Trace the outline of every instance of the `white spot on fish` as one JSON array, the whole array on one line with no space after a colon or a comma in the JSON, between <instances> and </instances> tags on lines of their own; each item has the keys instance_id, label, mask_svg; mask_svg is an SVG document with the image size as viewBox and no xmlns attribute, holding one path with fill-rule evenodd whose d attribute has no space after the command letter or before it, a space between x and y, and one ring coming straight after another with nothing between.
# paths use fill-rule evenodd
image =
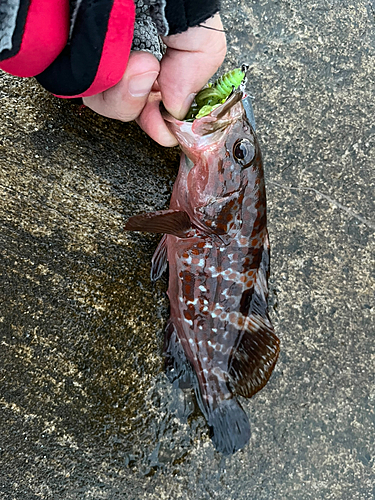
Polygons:
<instances>
[{"instance_id":1,"label":"white spot on fish","mask_svg":"<svg viewBox=\"0 0 375 500\"><path fill-rule=\"evenodd\" d=\"M197 288L203 292L207 291L207 288L205 286L201 285Z\"/></svg>"},{"instance_id":2,"label":"white spot on fish","mask_svg":"<svg viewBox=\"0 0 375 500\"><path fill-rule=\"evenodd\" d=\"M212 277L216 277L221 273L218 273L217 269L213 266L211 266L206 270L210 272Z\"/></svg>"},{"instance_id":3,"label":"white spot on fish","mask_svg":"<svg viewBox=\"0 0 375 500\"><path fill-rule=\"evenodd\" d=\"M229 288L224 289L221 293L221 295L225 298L232 298L232 296Z\"/></svg>"},{"instance_id":4,"label":"white spot on fish","mask_svg":"<svg viewBox=\"0 0 375 500\"><path fill-rule=\"evenodd\" d=\"M188 305L196 305L198 302L198 298L196 298L192 301L187 300L186 303Z\"/></svg>"}]
</instances>

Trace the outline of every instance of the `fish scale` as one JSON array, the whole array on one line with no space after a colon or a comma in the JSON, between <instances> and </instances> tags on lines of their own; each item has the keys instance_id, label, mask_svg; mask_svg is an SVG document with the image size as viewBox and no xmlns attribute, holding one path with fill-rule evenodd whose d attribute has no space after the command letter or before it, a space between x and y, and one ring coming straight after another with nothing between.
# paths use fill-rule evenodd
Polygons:
<instances>
[{"instance_id":1,"label":"fish scale","mask_svg":"<svg viewBox=\"0 0 375 500\"><path fill-rule=\"evenodd\" d=\"M178 293L180 300L178 306L181 311L174 311L173 316L183 319L180 327L183 331L182 338L184 342L190 341L192 363L196 373L202 373L204 368L214 374L214 367L228 370L230 356L233 346L232 337L228 330L238 330L244 326L246 317L238 310L245 291L253 289L254 283L252 276L244 265L248 251L249 241L247 237L242 236L231 240L228 246L216 243L198 247L199 241L195 247L189 240L189 249L183 252L176 264L177 271L181 268L179 274ZM221 374L218 382L213 376L209 387L202 374L202 391L207 399L228 399L228 391L218 388L229 380ZM221 259L221 266L218 265L218 255L224 255L235 251L238 257L231 262L229 258L227 264ZM213 294L212 287L215 287L218 300L208 306ZM237 293L223 293L235 286ZM202 294L200 289L202 286L210 293ZM253 242L257 245L263 238L259 238ZM194 289L191 276L202 278L194 278ZM174 243L170 241L170 246L174 248ZM170 296L171 304L174 299ZM195 350L192 346L198 346ZM239 265L239 269L234 269Z\"/></svg>"},{"instance_id":2,"label":"fish scale","mask_svg":"<svg viewBox=\"0 0 375 500\"><path fill-rule=\"evenodd\" d=\"M266 201L262 157L256 135L242 103L242 91L235 91L224 104L217 107L208 115L189 123L177 120L165 112L164 117L169 128L177 138L182 150L180 168L173 190L169 210L135 216L128 220L125 229L165 233L153 257L152 278L157 278L169 263L169 282L168 293L171 311L166 330L165 343L166 367L169 378L184 385L189 384L194 388L198 403L211 429L213 442L218 451L230 455L245 446L250 437L250 424L237 396L251 397L267 383L278 357L279 341L275 334L268 315L269 242L267 230Z\"/></svg>"}]
</instances>

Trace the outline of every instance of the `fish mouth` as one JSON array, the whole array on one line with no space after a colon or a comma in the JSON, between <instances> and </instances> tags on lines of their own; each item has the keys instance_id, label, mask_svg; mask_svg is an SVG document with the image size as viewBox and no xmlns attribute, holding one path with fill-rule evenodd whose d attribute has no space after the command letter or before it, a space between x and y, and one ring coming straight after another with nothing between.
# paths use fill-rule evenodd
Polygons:
<instances>
[{"instance_id":1,"label":"fish mouth","mask_svg":"<svg viewBox=\"0 0 375 500\"><path fill-rule=\"evenodd\" d=\"M225 102L206 115L191 122L179 120L174 117L163 108L161 112L162 116L166 123L168 128L177 139L184 152L188 154L193 145L198 150L200 146L205 147L216 142L227 128L246 113L241 103L243 96L243 92L235 89Z\"/></svg>"},{"instance_id":2,"label":"fish mouth","mask_svg":"<svg viewBox=\"0 0 375 500\"><path fill-rule=\"evenodd\" d=\"M188 122L183 120L179 120L174 117L164 108L161 111L163 119L167 122L167 127L170 124L180 124L184 123L189 124L193 126L193 124L204 123L216 122L224 118L227 113L240 101L243 99L243 92L240 90L234 90L224 103L214 109L208 114L200 118L196 118L193 122Z\"/></svg>"},{"instance_id":3,"label":"fish mouth","mask_svg":"<svg viewBox=\"0 0 375 500\"><path fill-rule=\"evenodd\" d=\"M236 105L238 102L242 100L243 96L243 92L239 90L235 91L232 92L232 93L224 103L213 110L213 111L208 115L214 117L218 120L223 119L227 113L229 113L232 107ZM199 119L200 121L201 119L206 117L203 117Z\"/></svg>"}]
</instances>

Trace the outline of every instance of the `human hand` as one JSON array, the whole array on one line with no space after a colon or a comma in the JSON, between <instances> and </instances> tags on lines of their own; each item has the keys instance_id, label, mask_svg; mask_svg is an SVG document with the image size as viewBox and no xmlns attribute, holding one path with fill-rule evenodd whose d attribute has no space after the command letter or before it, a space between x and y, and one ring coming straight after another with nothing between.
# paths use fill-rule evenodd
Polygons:
<instances>
[{"instance_id":1,"label":"human hand","mask_svg":"<svg viewBox=\"0 0 375 500\"><path fill-rule=\"evenodd\" d=\"M195 95L207 82L217 70L223 61L226 53L226 44L224 32L207 29L202 26L222 30L222 25L219 13L200 26L189 28L186 32L162 38L168 48L160 63L153 55L147 52L131 52L125 73L119 83L102 93L83 98L84 104L103 116L120 120L125 122L135 120L150 137L163 146L177 146L177 141L168 129L160 113L160 103L161 99L168 112L177 118L182 119L186 114Z\"/></svg>"}]
</instances>

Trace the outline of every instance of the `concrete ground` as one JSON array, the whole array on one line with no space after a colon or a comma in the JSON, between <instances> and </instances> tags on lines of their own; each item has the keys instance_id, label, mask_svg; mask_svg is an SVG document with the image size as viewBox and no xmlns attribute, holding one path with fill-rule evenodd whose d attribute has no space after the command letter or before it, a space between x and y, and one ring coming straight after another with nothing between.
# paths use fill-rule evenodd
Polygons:
<instances>
[{"instance_id":1,"label":"concrete ground","mask_svg":"<svg viewBox=\"0 0 375 500\"><path fill-rule=\"evenodd\" d=\"M122 232L124 221L130 214L167 207L178 166L178 151L158 147L133 124L123 124L100 118L87 109L51 97L34 82L0 74L0 195L0 500L79 499L302 500L375 499L375 397L374 256L375 204L375 0L292 0L224 1L222 12L230 49L223 71L246 61L251 64L249 90L253 97L258 129L265 160L272 259L270 306L275 329L282 340L280 360L269 384L251 400L243 403L250 418L253 432L249 447L224 460L212 447L203 416L197 411L186 417L192 402L170 386L162 371L163 328L168 315L165 277L154 286L149 280L150 260L159 237Z\"/></svg>"}]
</instances>

